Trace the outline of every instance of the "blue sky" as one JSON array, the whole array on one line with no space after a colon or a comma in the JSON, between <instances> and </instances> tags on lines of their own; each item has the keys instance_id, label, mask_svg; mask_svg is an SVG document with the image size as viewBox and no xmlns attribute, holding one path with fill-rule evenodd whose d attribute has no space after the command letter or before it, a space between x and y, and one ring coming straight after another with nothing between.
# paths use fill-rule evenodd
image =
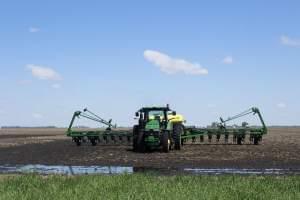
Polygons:
<instances>
[{"instance_id":1,"label":"blue sky","mask_svg":"<svg viewBox=\"0 0 300 200\"><path fill-rule=\"evenodd\" d=\"M300 125L299 85L300 59L300 1L189 1L112 1L26 1L2 0L0 8L0 125L13 125L34 126L47 125L68 126L73 111L87 107L105 118L112 118L120 125L128 126L133 124L134 112L143 105L163 105L168 103L179 113L184 114L189 124L206 125L217 120L219 116L230 116L253 106L260 108L268 125Z\"/></svg>"}]
</instances>

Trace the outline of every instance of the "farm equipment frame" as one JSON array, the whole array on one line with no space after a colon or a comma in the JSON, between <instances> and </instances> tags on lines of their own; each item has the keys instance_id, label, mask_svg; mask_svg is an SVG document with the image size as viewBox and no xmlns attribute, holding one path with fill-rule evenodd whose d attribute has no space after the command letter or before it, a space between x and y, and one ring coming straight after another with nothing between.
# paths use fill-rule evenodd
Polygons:
<instances>
[{"instance_id":1,"label":"farm equipment frame","mask_svg":"<svg viewBox=\"0 0 300 200\"><path fill-rule=\"evenodd\" d=\"M132 129L120 129L114 124L112 124L112 120L105 120L87 109L74 112L71 122L67 131L67 136L71 137L73 141L79 146L84 142L89 141L94 147L98 143L104 144L111 143L120 145L123 144L132 145L134 151L139 152L144 152L148 150L161 149L165 152L169 152L171 150L180 150L184 144L199 142L202 143L206 137L211 144L214 137L218 144L223 136L224 138L224 143L229 144L229 138L232 138L232 143L240 145L246 142L246 137L248 137L251 144L257 145L262 141L263 135L267 134L267 129L261 113L259 109L255 107L249 109L232 117L226 119L220 118L220 122L216 123L212 126L205 128L200 128L193 126L185 126L185 121L182 115L179 115L167 105L163 107L144 107L138 110L135 115L138 120L138 124L134 125ZM75 130L73 127L75 120L81 117L86 118L107 126L107 129L90 129L86 130L78 129ZM258 117L262 126L249 127L247 122L243 122L241 126L233 127L232 126L228 127L226 123L251 114L259 116Z\"/></svg>"}]
</instances>

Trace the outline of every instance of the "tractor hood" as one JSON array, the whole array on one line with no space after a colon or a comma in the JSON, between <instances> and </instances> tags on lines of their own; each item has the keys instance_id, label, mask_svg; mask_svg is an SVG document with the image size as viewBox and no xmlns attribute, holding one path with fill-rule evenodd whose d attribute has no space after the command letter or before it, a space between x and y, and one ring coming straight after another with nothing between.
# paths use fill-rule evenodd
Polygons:
<instances>
[{"instance_id":1,"label":"tractor hood","mask_svg":"<svg viewBox=\"0 0 300 200\"><path fill-rule=\"evenodd\" d=\"M159 120L153 119L150 120L150 121L146 123L145 130L147 131L151 130L155 131L159 131L160 129L160 124Z\"/></svg>"}]
</instances>

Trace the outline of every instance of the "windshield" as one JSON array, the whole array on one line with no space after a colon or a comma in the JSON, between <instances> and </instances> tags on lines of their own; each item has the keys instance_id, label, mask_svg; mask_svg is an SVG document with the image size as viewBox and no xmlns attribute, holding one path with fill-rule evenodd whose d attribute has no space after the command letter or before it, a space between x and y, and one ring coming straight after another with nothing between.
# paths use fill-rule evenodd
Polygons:
<instances>
[{"instance_id":1,"label":"windshield","mask_svg":"<svg viewBox=\"0 0 300 200\"><path fill-rule=\"evenodd\" d=\"M151 120L155 119L162 120L164 119L164 112L161 110L151 110L153 111L149 111L149 119Z\"/></svg>"},{"instance_id":2,"label":"windshield","mask_svg":"<svg viewBox=\"0 0 300 200\"><path fill-rule=\"evenodd\" d=\"M162 111L149 111L149 117L154 117L159 116L163 117L164 116L164 112Z\"/></svg>"}]
</instances>

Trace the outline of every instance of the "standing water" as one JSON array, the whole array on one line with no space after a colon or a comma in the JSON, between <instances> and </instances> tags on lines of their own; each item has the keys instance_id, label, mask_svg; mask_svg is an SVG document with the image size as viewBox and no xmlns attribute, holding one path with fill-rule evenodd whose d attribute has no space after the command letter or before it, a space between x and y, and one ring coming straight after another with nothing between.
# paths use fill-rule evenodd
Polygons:
<instances>
[{"instance_id":1,"label":"standing water","mask_svg":"<svg viewBox=\"0 0 300 200\"><path fill-rule=\"evenodd\" d=\"M206 175L220 175L224 174L241 175L300 175L300 169L246 169L224 168L158 168L136 167L108 166L62 166L40 165L2 165L0 168L0 174L22 174L35 173L45 175L57 174L60 175L77 175L100 174L128 174L150 172L157 174L171 175L178 174Z\"/></svg>"}]
</instances>

